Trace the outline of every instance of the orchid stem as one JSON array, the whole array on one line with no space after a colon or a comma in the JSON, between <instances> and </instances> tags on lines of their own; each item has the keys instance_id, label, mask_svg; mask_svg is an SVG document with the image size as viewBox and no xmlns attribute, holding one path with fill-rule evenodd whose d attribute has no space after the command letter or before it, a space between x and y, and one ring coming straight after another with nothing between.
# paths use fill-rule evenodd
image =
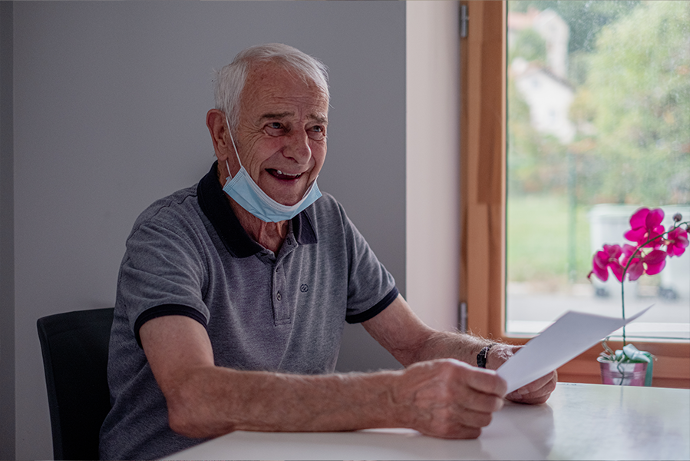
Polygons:
<instances>
[{"instance_id":1,"label":"orchid stem","mask_svg":"<svg viewBox=\"0 0 690 461\"><path fill-rule=\"evenodd\" d=\"M627 268L627 264L626 267L623 273L623 280L621 283L621 296L622 316L623 320L625 321L624 290L625 275ZM623 345L625 348L626 344L626 326L624 323L622 332L623 336Z\"/></svg>"},{"instance_id":2,"label":"orchid stem","mask_svg":"<svg viewBox=\"0 0 690 461\"><path fill-rule=\"evenodd\" d=\"M669 230L655 237L648 240L637 248L630 257L624 269L622 274L621 287L621 295L622 317L625 322L625 309L624 302L625 304L624 291L624 284L627 271L634 258L640 251L643 248L653 241L667 235L671 231ZM690 220L685 222L677 222L673 224L673 230L682 225L690 226ZM623 324L622 334L623 332L623 346L626 347L626 328Z\"/></svg>"}]
</instances>

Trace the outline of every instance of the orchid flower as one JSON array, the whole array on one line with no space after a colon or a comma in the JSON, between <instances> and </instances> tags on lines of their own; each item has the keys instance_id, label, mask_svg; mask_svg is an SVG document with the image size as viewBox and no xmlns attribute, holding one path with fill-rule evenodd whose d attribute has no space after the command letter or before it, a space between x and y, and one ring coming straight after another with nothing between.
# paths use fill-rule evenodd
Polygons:
<instances>
[{"instance_id":1,"label":"orchid flower","mask_svg":"<svg viewBox=\"0 0 690 461\"><path fill-rule=\"evenodd\" d=\"M666 245L666 250L669 256L669 257L678 256L682 255L689 244L688 233L686 230L680 227L676 227L668 233L667 238L665 241Z\"/></svg>"},{"instance_id":2,"label":"orchid flower","mask_svg":"<svg viewBox=\"0 0 690 461\"><path fill-rule=\"evenodd\" d=\"M608 280L608 271L609 267L619 281L622 281L623 273L623 267L620 262L619 259L622 253L622 248L618 245L604 245L604 250L596 253L593 259L593 269L588 276L589 278L593 274L603 281Z\"/></svg>"},{"instance_id":3,"label":"orchid flower","mask_svg":"<svg viewBox=\"0 0 690 461\"><path fill-rule=\"evenodd\" d=\"M661 250L653 250L645 255L637 251L641 248L625 244L623 248L623 258L621 265L628 268L626 272L630 281L634 281L644 274L652 275L657 274L662 271L665 266L667 253Z\"/></svg>"},{"instance_id":4,"label":"orchid flower","mask_svg":"<svg viewBox=\"0 0 690 461\"><path fill-rule=\"evenodd\" d=\"M657 248L662 244L661 240L652 240L666 232L661 223L664 217L664 211L659 208L652 210L645 208L641 208L634 213L630 220L631 229L623 235L628 241L636 242L638 246L642 246L646 244L651 240L653 241L653 248Z\"/></svg>"}]
</instances>

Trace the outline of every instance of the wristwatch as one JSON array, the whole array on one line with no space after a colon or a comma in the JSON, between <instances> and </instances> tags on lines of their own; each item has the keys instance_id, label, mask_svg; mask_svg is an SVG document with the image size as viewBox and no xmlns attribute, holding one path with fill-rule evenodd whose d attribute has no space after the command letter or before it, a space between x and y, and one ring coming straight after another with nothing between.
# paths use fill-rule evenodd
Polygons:
<instances>
[{"instance_id":1,"label":"wristwatch","mask_svg":"<svg viewBox=\"0 0 690 461\"><path fill-rule=\"evenodd\" d=\"M481 350L477 356L477 366L481 368L486 368L487 358L489 351L495 344L495 342L481 349Z\"/></svg>"}]
</instances>

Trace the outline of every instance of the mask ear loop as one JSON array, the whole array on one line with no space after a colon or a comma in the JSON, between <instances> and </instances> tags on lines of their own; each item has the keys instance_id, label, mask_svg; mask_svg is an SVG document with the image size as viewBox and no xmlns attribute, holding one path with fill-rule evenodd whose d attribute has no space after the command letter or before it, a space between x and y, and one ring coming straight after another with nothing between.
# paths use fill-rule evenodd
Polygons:
<instances>
[{"instance_id":1,"label":"mask ear loop","mask_svg":"<svg viewBox=\"0 0 690 461\"><path fill-rule=\"evenodd\" d=\"M226 124L236 156L239 164L242 169L242 165L239 156L238 151L236 147L232 133L229 126L229 122L226 115L225 119L226 123ZM229 176L229 179L232 179L232 177L227 159L225 161Z\"/></svg>"}]
</instances>

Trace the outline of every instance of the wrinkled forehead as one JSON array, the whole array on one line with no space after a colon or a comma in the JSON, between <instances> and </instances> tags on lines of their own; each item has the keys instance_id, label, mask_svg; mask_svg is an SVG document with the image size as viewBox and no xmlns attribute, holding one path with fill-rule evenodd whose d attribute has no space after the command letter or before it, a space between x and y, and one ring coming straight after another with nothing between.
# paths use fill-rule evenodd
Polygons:
<instances>
[{"instance_id":1,"label":"wrinkled forehead","mask_svg":"<svg viewBox=\"0 0 690 461\"><path fill-rule=\"evenodd\" d=\"M251 108L246 105L271 102L280 103L297 102L304 105L312 106L325 114L328 112L329 97L328 92L309 76L293 68L274 62L253 63L249 69L240 99L243 110Z\"/></svg>"}]
</instances>

